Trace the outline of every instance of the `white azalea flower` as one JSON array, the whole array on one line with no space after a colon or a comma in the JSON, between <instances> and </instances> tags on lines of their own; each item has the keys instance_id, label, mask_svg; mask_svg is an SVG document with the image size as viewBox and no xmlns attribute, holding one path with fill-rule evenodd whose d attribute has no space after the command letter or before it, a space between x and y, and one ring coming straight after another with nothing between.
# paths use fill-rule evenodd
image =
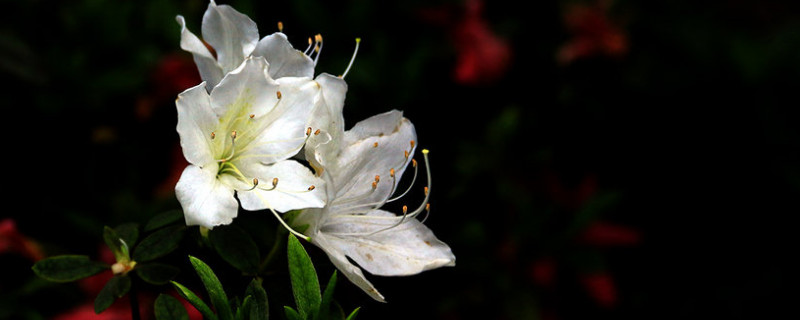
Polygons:
<instances>
[{"instance_id":1,"label":"white azalea flower","mask_svg":"<svg viewBox=\"0 0 800 320\"><path fill-rule=\"evenodd\" d=\"M360 122L343 134L340 149L334 152L319 154L328 161L323 176L326 180L328 201L324 208L302 210L293 221L294 226L307 226L304 233L327 254L335 266L349 279L376 300L385 301L383 297L365 277L360 268L376 275L387 276L413 275L426 270L455 264L455 257L448 246L436 238L432 232L417 219L417 215L429 209L428 202L430 187L430 170L426 169L429 185L425 189L425 201L415 210L409 210L404 206L402 216L380 209L384 204L401 198L389 199L397 191L399 180L409 163L414 163L415 181L417 166L413 158L416 135L413 125L398 111L391 111ZM422 150L425 156L427 168L427 150ZM348 257L356 262L357 266L348 261Z\"/></svg>"},{"instance_id":2,"label":"white azalea flower","mask_svg":"<svg viewBox=\"0 0 800 320\"><path fill-rule=\"evenodd\" d=\"M181 48L193 54L194 61L198 67L199 72L209 91L218 84L225 74L236 68L248 57L264 57L270 65L269 74L274 80L284 77L314 77L314 67L321 51L322 43L321 35L316 37L318 41L305 53L294 49L286 35L281 32L274 33L259 40L259 33L256 23L247 16L227 5L218 5L212 0L204 14L202 21L201 30L203 38L208 45L212 47L217 56L194 34L188 30L183 16L178 15L176 19L181 27ZM311 56L316 53L316 58L312 60Z\"/></svg>"},{"instance_id":3,"label":"white azalea flower","mask_svg":"<svg viewBox=\"0 0 800 320\"><path fill-rule=\"evenodd\" d=\"M307 168L294 160L286 160L298 153L310 134L310 129L306 125L313 107L313 99L321 88L311 79L286 77L274 80L267 75L268 63L262 58L249 58L236 69L227 74L209 94L204 83L180 93L176 102L178 113L177 129L185 158L190 164L184 171L176 186L176 195L184 210L187 225L200 225L208 228L230 223L237 214L237 195L242 207L247 210L269 209L281 211L324 206L325 194L318 188L324 183Z\"/></svg>"}]
</instances>

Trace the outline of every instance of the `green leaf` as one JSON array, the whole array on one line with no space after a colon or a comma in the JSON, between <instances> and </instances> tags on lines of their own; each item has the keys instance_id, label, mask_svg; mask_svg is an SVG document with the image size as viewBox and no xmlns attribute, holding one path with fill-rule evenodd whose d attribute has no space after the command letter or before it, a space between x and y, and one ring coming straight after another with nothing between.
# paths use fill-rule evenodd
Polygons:
<instances>
[{"instance_id":1,"label":"green leaf","mask_svg":"<svg viewBox=\"0 0 800 320\"><path fill-rule=\"evenodd\" d=\"M176 249L182 239L186 229L185 226L180 225L165 228L157 231L144 238L135 248L133 254L133 259L139 263L149 261L161 257L170 253Z\"/></svg>"},{"instance_id":2,"label":"green leaf","mask_svg":"<svg viewBox=\"0 0 800 320\"><path fill-rule=\"evenodd\" d=\"M361 307L359 307L354 310L353 311L346 319L347 320L354 320L359 312L360 308Z\"/></svg>"},{"instance_id":3,"label":"green leaf","mask_svg":"<svg viewBox=\"0 0 800 320\"><path fill-rule=\"evenodd\" d=\"M330 319L330 315L331 303L333 300L333 294L336 286L337 280L337 271L335 270L330 278L326 287L323 293L321 302L317 319Z\"/></svg>"},{"instance_id":4,"label":"green leaf","mask_svg":"<svg viewBox=\"0 0 800 320\"><path fill-rule=\"evenodd\" d=\"M52 257L38 261L33 265L32 270L40 277L50 281L59 282L68 282L77 280L91 276L106 270L110 270L110 266L103 263L90 260L88 256L80 255L62 255Z\"/></svg>"},{"instance_id":5,"label":"green leaf","mask_svg":"<svg viewBox=\"0 0 800 320\"><path fill-rule=\"evenodd\" d=\"M190 290L184 286L172 280L171 282L180 296L187 300L191 304L203 315L204 319L209 320L216 320L218 319L211 309L205 302Z\"/></svg>"},{"instance_id":6,"label":"green leaf","mask_svg":"<svg viewBox=\"0 0 800 320\"><path fill-rule=\"evenodd\" d=\"M251 281L246 290L245 295L252 297L249 313L249 319L254 320L269 320L269 309L267 295L262 285L261 279L256 278Z\"/></svg>"},{"instance_id":7,"label":"green leaf","mask_svg":"<svg viewBox=\"0 0 800 320\"><path fill-rule=\"evenodd\" d=\"M94 304L94 310L97 315L102 312L112 305L115 300L122 297L130 290L131 285L131 281L130 277L123 275L116 275L108 281L95 299Z\"/></svg>"},{"instance_id":8,"label":"green leaf","mask_svg":"<svg viewBox=\"0 0 800 320\"><path fill-rule=\"evenodd\" d=\"M238 227L231 225L221 226L216 227L209 232L209 239L217 253L227 262L236 268L246 273L251 274L257 273L260 261L259 248L250 236L244 231Z\"/></svg>"},{"instance_id":9,"label":"green leaf","mask_svg":"<svg viewBox=\"0 0 800 320\"><path fill-rule=\"evenodd\" d=\"M163 285L168 283L180 272L179 268L170 265L159 263L151 263L137 264L134 269L138 276L143 280L151 284L158 285Z\"/></svg>"},{"instance_id":10,"label":"green leaf","mask_svg":"<svg viewBox=\"0 0 800 320\"><path fill-rule=\"evenodd\" d=\"M145 225L144 232L149 232L161 228L179 221L184 217L182 210L171 210L158 214L149 220L147 224Z\"/></svg>"},{"instance_id":11,"label":"green leaf","mask_svg":"<svg viewBox=\"0 0 800 320\"><path fill-rule=\"evenodd\" d=\"M114 230L121 239L124 240L129 247L133 247L138 239L139 234L138 227L138 223L125 223L117 226Z\"/></svg>"},{"instance_id":12,"label":"green leaf","mask_svg":"<svg viewBox=\"0 0 800 320\"><path fill-rule=\"evenodd\" d=\"M104 226L103 238L106 244L113 253L116 261L129 261L130 257L128 248L128 244L119 236L115 230L107 226Z\"/></svg>"},{"instance_id":13,"label":"green leaf","mask_svg":"<svg viewBox=\"0 0 800 320\"><path fill-rule=\"evenodd\" d=\"M288 306L284 306L285 315L288 320L304 320L304 318L296 311L292 308Z\"/></svg>"},{"instance_id":14,"label":"green leaf","mask_svg":"<svg viewBox=\"0 0 800 320\"><path fill-rule=\"evenodd\" d=\"M169 295L164 294L160 294L155 301L154 306L155 316L156 320L189 320L188 313L179 300Z\"/></svg>"},{"instance_id":15,"label":"green leaf","mask_svg":"<svg viewBox=\"0 0 800 320\"><path fill-rule=\"evenodd\" d=\"M210 267L200 260L192 256L189 256L191 263L193 266L205 287L212 304L216 310L220 320L233 320L233 314L226 295L219 280Z\"/></svg>"},{"instance_id":16,"label":"green leaf","mask_svg":"<svg viewBox=\"0 0 800 320\"><path fill-rule=\"evenodd\" d=\"M246 314L247 316L250 312L252 301L252 296L247 295L244 299L240 307L238 308L237 308L235 316L236 320L241 320L250 319L245 317Z\"/></svg>"},{"instance_id":17,"label":"green leaf","mask_svg":"<svg viewBox=\"0 0 800 320\"><path fill-rule=\"evenodd\" d=\"M287 246L290 278L292 285L292 289L300 316L304 319L313 319L320 308L321 301L320 288L316 272L309 256L300 242L293 234L290 233Z\"/></svg>"}]
</instances>

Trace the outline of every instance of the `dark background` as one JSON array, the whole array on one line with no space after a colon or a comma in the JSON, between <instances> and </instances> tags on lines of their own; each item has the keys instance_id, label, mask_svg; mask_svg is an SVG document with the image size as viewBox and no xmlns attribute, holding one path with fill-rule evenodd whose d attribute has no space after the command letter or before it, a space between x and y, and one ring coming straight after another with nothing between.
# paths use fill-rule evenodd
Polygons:
<instances>
[{"instance_id":1,"label":"dark background","mask_svg":"<svg viewBox=\"0 0 800 320\"><path fill-rule=\"evenodd\" d=\"M320 32L326 41L316 72L342 73L349 61L356 37L363 39L353 69L349 72L345 114L348 127L360 120L391 109L401 109L416 126L421 146L430 150L435 186L428 226L455 251L458 265L405 278L369 277L390 303L377 304L344 280L337 290L337 298L347 311L362 305L361 319L429 319L766 318L795 313L795 268L787 261L797 254L791 217L799 213L800 163L796 100L800 62L800 5L787 1L731 1L707 4L694 1L568 1L528 2L464 1L300 1L221 1L252 17L262 37L277 30L278 20L296 47L305 48L306 38ZM185 15L190 29L198 35L206 1L78 1L2 1L0 21L0 76L4 79L2 103L4 118L6 206L2 219L13 219L19 232L40 246L45 256L66 253L98 255L102 226L145 221L158 212L179 207L171 189L185 164L178 143L174 102L177 93L200 82L189 54L180 50L176 14ZM31 260L15 252L0 252L0 318L51 318L82 302L78 286L43 284L30 271ZM317 249L308 246L323 279L334 270ZM275 309L281 298L271 296Z\"/></svg>"}]
</instances>

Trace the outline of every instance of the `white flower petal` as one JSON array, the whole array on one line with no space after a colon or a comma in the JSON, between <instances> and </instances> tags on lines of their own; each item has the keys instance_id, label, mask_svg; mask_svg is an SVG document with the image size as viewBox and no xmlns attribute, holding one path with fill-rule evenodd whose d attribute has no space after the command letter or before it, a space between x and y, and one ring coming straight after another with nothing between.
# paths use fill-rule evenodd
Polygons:
<instances>
[{"instance_id":1,"label":"white flower petal","mask_svg":"<svg viewBox=\"0 0 800 320\"><path fill-rule=\"evenodd\" d=\"M315 103L314 111L310 125L314 130L318 129L325 133L320 135L311 137L306 145L305 154L306 159L311 162L315 168L322 168L328 165L323 162L327 159L335 159L340 149L341 140L344 133L344 123L343 110L345 97L347 90L347 83L341 78L325 73L317 77L315 80L321 87L319 94L315 97L314 105Z\"/></svg>"},{"instance_id":2,"label":"white flower petal","mask_svg":"<svg viewBox=\"0 0 800 320\"><path fill-rule=\"evenodd\" d=\"M250 18L227 5L216 5L214 1L211 1L203 17L202 28L202 33L204 40L212 46L216 51L218 62L224 72L228 72L238 67L253 50L258 42L258 32L256 24Z\"/></svg>"},{"instance_id":3,"label":"white flower petal","mask_svg":"<svg viewBox=\"0 0 800 320\"><path fill-rule=\"evenodd\" d=\"M413 124L402 116L400 111L390 111L359 122L352 129L345 132L343 149L336 159L336 164L328 169L336 191L336 199L331 205L331 211L339 213L355 212L362 213L373 208L363 204L377 204L390 196L393 191L397 191L399 181L411 160L416 144L412 148L411 141L417 139ZM374 191L372 184L377 175L379 180ZM390 177L391 169L395 170L395 180ZM407 150L409 154L409 158L404 157Z\"/></svg>"},{"instance_id":4,"label":"white flower petal","mask_svg":"<svg viewBox=\"0 0 800 320\"><path fill-rule=\"evenodd\" d=\"M314 176L312 172L301 164L292 160L284 160L271 165L265 165L258 163L251 163L247 166L239 166L243 174L249 177L259 178L259 187L249 191L242 190L237 193L242 207L247 210L259 210L270 208L282 212L298 209L309 208L320 208L324 206L326 200L324 182L320 179ZM274 178L279 178L274 190L268 190L273 188L272 182ZM310 186L314 186L313 190L309 190Z\"/></svg>"},{"instance_id":5,"label":"white flower petal","mask_svg":"<svg viewBox=\"0 0 800 320\"><path fill-rule=\"evenodd\" d=\"M401 225L395 226L399 218L393 214L382 210L373 210L366 215L345 217L340 216L331 220L319 231L327 235L330 244L355 261L362 268L375 275L388 276L398 276L411 275L443 266L455 266L455 257L448 245L437 239L431 230L414 218L404 219Z\"/></svg>"},{"instance_id":6,"label":"white flower petal","mask_svg":"<svg viewBox=\"0 0 800 320\"><path fill-rule=\"evenodd\" d=\"M176 195L183 209L187 225L198 225L210 228L219 225L229 224L237 214L238 205L232 188L216 179L218 167L214 164L202 168L194 165L189 165L183 172L176 186Z\"/></svg>"},{"instance_id":7,"label":"white flower petal","mask_svg":"<svg viewBox=\"0 0 800 320\"><path fill-rule=\"evenodd\" d=\"M314 105L313 98L320 89L312 79L284 77L275 81L279 84L278 89L281 93L281 100L274 105L274 109L264 115L263 119L257 119L264 126L255 139L258 143L250 145L247 152L258 157L262 163L267 164L290 158L299 152L306 140L306 133ZM256 59L264 59L260 57Z\"/></svg>"},{"instance_id":8,"label":"white flower petal","mask_svg":"<svg viewBox=\"0 0 800 320\"><path fill-rule=\"evenodd\" d=\"M209 92L221 80L224 74L216 59L201 40L187 29L184 18L179 15L175 18L181 27L181 34L180 47L184 50L192 53L194 61L198 68L202 80L206 82L206 87Z\"/></svg>"},{"instance_id":9,"label":"white flower petal","mask_svg":"<svg viewBox=\"0 0 800 320\"><path fill-rule=\"evenodd\" d=\"M377 290L366 278L360 268L349 262L344 253L338 250L330 243L325 235L321 234L311 238L312 242L322 249L327 255L336 268L350 280L354 284L360 288L371 297L377 301L382 302L386 302L384 297Z\"/></svg>"},{"instance_id":10,"label":"white flower petal","mask_svg":"<svg viewBox=\"0 0 800 320\"><path fill-rule=\"evenodd\" d=\"M218 123L218 119L211 107L209 94L206 91L204 83L191 88L178 95L176 102L178 117L177 130L180 137L180 143L185 157L189 163L197 165L203 165L214 160L209 141L209 137L216 127Z\"/></svg>"},{"instance_id":11,"label":"white flower petal","mask_svg":"<svg viewBox=\"0 0 800 320\"><path fill-rule=\"evenodd\" d=\"M228 73L214 89L211 93L212 107L218 116L224 119L220 121L226 121L225 117L232 117L229 121L252 115L259 117L271 111L278 102L277 94L278 84L271 79L266 77L264 72L267 67L267 62L262 58L248 58L237 68Z\"/></svg>"},{"instance_id":12,"label":"white flower petal","mask_svg":"<svg viewBox=\"0 0 800 320\"><path fill-rule=\"evenodd\" d=\"M271 77L275 79L283 77L305 77L312 78L314 71L314 64L311 58L307 56L302 52L294 49L288 40L285 34L277 32L261 39L256 46L251 56L260 56L266 58L270 65L268 72Z\"/></svg>"}]
</instances>

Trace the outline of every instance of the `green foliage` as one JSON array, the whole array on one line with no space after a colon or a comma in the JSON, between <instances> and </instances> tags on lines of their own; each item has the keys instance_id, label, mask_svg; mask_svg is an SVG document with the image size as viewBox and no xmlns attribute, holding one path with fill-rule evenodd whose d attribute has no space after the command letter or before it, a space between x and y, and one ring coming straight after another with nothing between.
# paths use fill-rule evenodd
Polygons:
<instances>
[{"instance_id":1,"label":"green foliage","mask_svg":"<svg viewBox=\"0 0 800 320\"><path fill-rule=\"evenodd\" d=\"M131 278L125 275L116 275L108 281L95 299L94 304L94 311L98 314L106 309L117 299L125 295L131 289Z\"/></svg>"},{"instance_id":2,"label":"green foliage","mask_svg":"<svg viewBox=\"0 0 800 320\"><path fill-rule=\"evenodd\" d=\"M290 234L287 247L287 253L288 257L290 278L297 308L296 310L288 306L284 307L286 317L291 320L295 319L304 320L320 320L343 319L342 312L335 313L330 310L336 304L333 300L333 295L337 281L337 272L333 273L323 293L321 295L317 274L309 256L300 242L294 235ZM355 319L359 309L357 308L349 315L347 319Z\"/></svg>"},{"instance_id":3,"label":"green foliage","mask_svg":"<svg viewBox=\"0 0 800 320\"><path fill-rule=\"evenodd\" d=\"M228 225L226 226L220 226L215 228L209 232L209 238L210 242L216 251L223 259L234 267L248 274L254 274L258 272L260 258L258 246L248 234L240 228L234 225Z\"/></svg>"},{"instance_id":4,"label":"green foliage","mask_svg":"<svg viewBox=\"0 0 800 320\"><path fill-rule=\"evenodd\" d=\"M135 248L133 254L133 259L138 262L143 262L150 261L168 254L175 250L178 246L184 235L186 227L181 225L164 228L154 232L143 239Z\"/></svg>"},{"instance_id":5,"label":"green foliage","mask_svg":"<svg viewBox=\"0 0 800 320\"><path fill-rule=\"evenodd\" d=\"M221 283L209 266L199 259L189 256L190 261L195 270L196 271L208 294L212 304L216 311L217 315L220 320L233 320L233 314L226 294L225 293Z\"/></svg>"},{"instance_id":6,"label":"green foliage","mask_svg":"<svg viewBox=\"0 0 800 320\"><path fill-rule=\"evenodd\" d=\"M290 279L292 284L292 289L299 314L304 319L313 319L316 315L319 309L321 302L320 288L316 272L309 256L300 242L293 234L290 233L287 247Z\"/></svg>"},{"instance_id":7,"label":"green foliage","mask_svg":"<svg viewBox=\"0 0 800 320\"><path fill-rule=\"evenodd\" d=\"M188 320L189 318L187 311L180 302L180 301L173 297L165 294L160 294L156 300L155 299L154 308L155 316L156 320Z\"/></svg>"},{"instance_id":8,"label":"green foliage","mask_svg":"<svg viewBox=\"0 0 800 320\"><path fill-rule=\"evenodd\" d=\"M269 320L269 307L267 295L262 285L261 279L256 278L251 281L246 290L245 296L252 298L249 313L249 319L254 320Z\"/></svg>"},{"instance_id":9,"label":"green foliage","mask_svg":"<svg viewBox=\"0 0 800 320\"><path fill-rule=\"evenodd\" d=\"M149 262L150 263L137 264L134 270L139 277L146 282L156 285L162 285L166 284L177 275L181 271L177 267L161 263Z\"/></svg>"},{"instance_id":10,"label":"green foliage","mask_svg":"<svg viewBox=\"0 0 800 320\"><path fill-rule=\"evenodd\" d=\"M210 320L216 320L218 319L216 315L206 303L192 291L179 283L172 281L172 283L179 295L185 299L201 313L205 319Z\"/></svg>"},{"instance_id":11,"label":"green foliage","mask_svg":"<svg viewBox=\"0 0 800 320\"><path fill-rule=\"evenodd\" d=\"M103 271L110 270L108 265L100 262L91 261L88 256L78 255L62 255L41 260L34 264L32 268L35 273L40 277L50 281L59 282L69 282L74 281L97 274Z\"/></svg>"},{"instance_id":12,"label":"green foliage","mask_svg":"<svg viewBox=\"0 0 800 320\"><path fill-rule=\"evenodd\" d=\"M182 210L169 210L156 215L149 220L144 229L145 232L153 231L160 228L170 225L183 220L184 216Z\"/></svg>"}]
</instances>

